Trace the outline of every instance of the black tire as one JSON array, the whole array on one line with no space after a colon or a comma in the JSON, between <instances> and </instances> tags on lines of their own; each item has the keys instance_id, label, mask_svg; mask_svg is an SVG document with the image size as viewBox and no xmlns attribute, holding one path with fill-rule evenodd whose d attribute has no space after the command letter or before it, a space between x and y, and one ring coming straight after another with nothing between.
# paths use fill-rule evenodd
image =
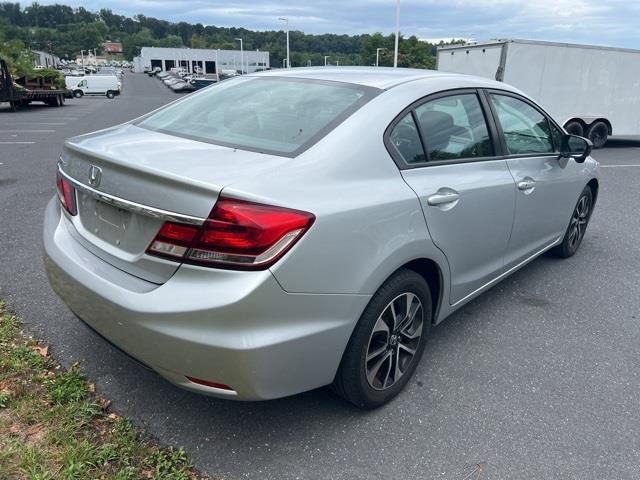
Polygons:
<instances>
[{"instance_id":1,"label":"black tire","mask_svg":"<svg viewBox=\"0 0 640 480\"><path fill-rule=\"evenodd\" d=\"M589 186L585 186L572 212L572 216L561 244L555 247L552 251L555 255L561 258L568 258L572 256L576 253L580 246L584 237L593 209L593 192ZM584 210L582 202L586 202L586 213Z\"/></svg>"},{"instance_id":2,"label":"black tire","mask_svg":"<svg viewBox=\"0 0 640 480\"><path fill-rule=\"evenodd\" d=\"M584 126L580 121L574 120L570 120L572 121L567 122L564 127L568 134L584 137L585 131Z\"/></svg>"},{"instance_id":3,"label":"black tire","mask_svg":"<svg viewBox=\"0 0 640 480\"><path fill-rule=\"evenodd\" d=\"M115 98L115 92L111 91L107 91L106 95L107 97L107 98L111 99Z\"/></svg>"},{"instance_id":4,"label":"black tire","mask_svg":"<svg viewBox=\"0 0 640 480\"><path fill-rule=\"evenodd\" d=\"M332 386L335 392L358 407L366 409L376 408L388 402L400 392L411 378L421 358L432 323L432 308L430 288L424 278L412 270L402 269L397 272L384 283L373 296L359 320L351 336ZM396 307L397 318L403 316L398 322L393 320L391 303ZM406 316L408 302L412 305L411 310L415 312L412 317ZM385 324L386 332L377 326ZM393 383L386 384L391 381L391 371L393 370ZM408 346L414 351L413 355L409 354ZM417 339L410 339L417 334Z\"/></svg>"},{"instance_id":5,"label":"black tire","mask_svg":"<svg viewBox=\"0 0 640 480\"><path fill-rule=\"evenodd\" d=\"M589 126L587 132L587 137L593 144L594 148L598 149L603 147L606 143L608 138L609 130L608 125L603 121L596 121Z\"/></svg>"},{"instance_id":6,"label":"black tire","mask_svg":"<svg viewBox=\"0 0 640 480\"><path fill-rule=\"evenodd\" d=\"M73 92L74 97L77 98L82 98L84 94L81 90L77 90Z\"/></svg>"}]
</instances>

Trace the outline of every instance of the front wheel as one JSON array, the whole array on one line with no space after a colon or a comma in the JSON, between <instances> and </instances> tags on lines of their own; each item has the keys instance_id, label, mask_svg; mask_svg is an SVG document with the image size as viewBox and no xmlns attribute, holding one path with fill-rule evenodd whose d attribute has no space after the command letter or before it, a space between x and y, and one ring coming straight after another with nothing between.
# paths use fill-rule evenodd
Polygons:
<instances>
[{"instance_id":1,"label":"front wheel","mask_svg":"<svg viewBox=\"0 0 640 480\"><path fill-rule=\"evenodd\" d=\"M593 194L590 187L586 186L583 190L574 209L571 219L564 236L562 243L553 249L553 253L562 258L568 258L574 255L580 246L585 234L588 223L592 212L593 202Z\"/></svg>"},{"instance_id":2,"label":"front wheel","mask_svg":"<svg viewBox=\"0 0 640 480\"><path fill-rule=\"evenodd\" d=\"M82 98L84 94L81 90L77 90L75 91L74 92L74 97L77 98Z\"/></svg>"},{"instance_id":3,"label":"front wheel","mask_svg":"<svg viewBox=\"0 0 640 480\"><path fill-rule=\"evenodd\" d=\"M344 354L333 384L334 391L358 407L369 409L378 407L388 402L400 392L411 378L423 353L427 336L430 330L432 318L431 297L429 286L422 276L411 270L402 269L387 280L374 295L362 315L354 331Z\"/></svg>"}]
</instances>

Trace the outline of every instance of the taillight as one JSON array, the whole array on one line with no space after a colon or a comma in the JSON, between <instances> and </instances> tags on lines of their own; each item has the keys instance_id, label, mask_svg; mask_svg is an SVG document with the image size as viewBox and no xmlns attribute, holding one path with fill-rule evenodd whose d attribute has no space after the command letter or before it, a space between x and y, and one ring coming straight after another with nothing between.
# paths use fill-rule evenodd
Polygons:
<instances>
[{"instance_id":1,"label":"taillight","mask_svg":"<svg viewBox=\"0 0 640 480\"><path fill-rule=\"evenodd\" d=\"M70 215L77 215L77 209L75 193L75 189L67 179L63 177L58 170L56 178L57 190L59 199L62 205L65 209Z\"/></svg>"},{"instance_id":2,"label":"taillight","mask_svg":"<svg viewBox=\"0 0 640 480\"><path fill-rule=\"evenodd\" d=\"M312 213L227 198L220 198L204 224L198 227L171 222L165 222L147 250L148 254L169 258L187 263L228 268L251 269L264 269L272 265L298 241L314 222L315 217Z\"/></svg>"},{"instance_id":3,"label":"taillight","mask_svg":"<svg viewBox=\"0 0 640 480\"><path fill-rule=\"evenodd\" d=\"M226 390L233 392L233 389L229 386L225 384L200 379L188 376L186 376L187 379L192 382L198 384L210 387L219 389Z\"/></svg>"}]
</instances>

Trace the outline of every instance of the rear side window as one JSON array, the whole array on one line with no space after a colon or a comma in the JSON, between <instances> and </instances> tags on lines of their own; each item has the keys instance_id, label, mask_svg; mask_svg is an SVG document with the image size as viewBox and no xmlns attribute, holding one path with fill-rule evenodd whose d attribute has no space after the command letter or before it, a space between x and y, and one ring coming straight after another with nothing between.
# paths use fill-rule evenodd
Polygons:
<instances>
[{"instance_id":1,"label":"rear side window","mask_svg":"<svg viewBox=\"0 0 640 480\"><path fill-rule=\"evenodd\" d=\"M545 115L527 103L516 98L503 95L491 94L491 98L504 134L508 154L521 154L554 153L554 147L549 122Z\"/></svg>"},{"instance_id":2,"label":"rear side window","mask_svg":"<svg viewBox=\"0 0 640 480\"><path fill-rule=\"evenodd\" d=\"M379 93L379 89L345 83L271 77L243 77L222 82L173 104L138 122L138 126L169 134L241 149L291 156L296 155L316 142L365 103Z\"/></svg>"},{"instance_id":3,"label":"rear side window","mask_svg":"<svg viewBox=\"0 0 640 480\"><path fill-rule=\"evenodd\" d=\"M415 110L421 129L429 160L433 161L487 157L494 155L493 145L489 133L484 115L477 94L461 94L440 98L424 103Z\"/></svg>"},{"instance_id":4,"label":"rear side window","mask_svg":"<svg viewBox=\"0 0 640 480\"><path fill-rule=\"evenodd\" d=\"M424 162L426 160L421 140L411 111L401 119L392 130L390 136L391 143L397 152L407 164L412 164Z\"/></svg>"}]
</instances>

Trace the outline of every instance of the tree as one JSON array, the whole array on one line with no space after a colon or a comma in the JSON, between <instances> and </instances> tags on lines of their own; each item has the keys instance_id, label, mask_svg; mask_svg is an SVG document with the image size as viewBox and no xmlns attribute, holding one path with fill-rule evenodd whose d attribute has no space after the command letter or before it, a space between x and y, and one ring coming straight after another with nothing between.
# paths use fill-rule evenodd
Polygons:
<instances>
[{"instance_id":1,"label":"tree","mask_svg":"<svg viewBox=\"0 0 640 480\"><path fill-rule=\"evenodd\" d=\"M208 45L207 40L198 34L194 33L191 37L191 39L190 44L191 48L198 48L203 49L208 47Z\"/></svg>"},{"instance_id":2,"label":"tree","mask_svg":"<svg viewBox=\"0 0 640 480\"><path fill-rule=\"evenodd\" d=\"M75 9L65 5L41 5L35 2L23 9L15 2L0 3L0 38L21 40L29 47L50 51L60 56L74 57L81 49L97 48L106 39L122 42L125 57L129 59L139 54L139 47L148 46L178 47L186 45L196 48L238 49L238 43L234 38L242 38L246 50L258 49L270 52L271 65L280 66L286 55L286 35L284 31L253 31L242 28L231 28L181 22L177 23L146 16L141 14L131 17L115 14L108 7L92 13L82 6ZM324 65L324 55L330 55L332 64L339 60L341 65L375 65L376 49L385 48L380 53L380 65L386 66L393 65L394 36L378 33L351 36L330 34L311 35L295 30L290 32L291 60L293 66L314 65ZM436 45L422 41L414 36L408 37L401 36L399 47L399 65L403 67L433 68L435 64Z\"/></svg>"}]
</instances>

